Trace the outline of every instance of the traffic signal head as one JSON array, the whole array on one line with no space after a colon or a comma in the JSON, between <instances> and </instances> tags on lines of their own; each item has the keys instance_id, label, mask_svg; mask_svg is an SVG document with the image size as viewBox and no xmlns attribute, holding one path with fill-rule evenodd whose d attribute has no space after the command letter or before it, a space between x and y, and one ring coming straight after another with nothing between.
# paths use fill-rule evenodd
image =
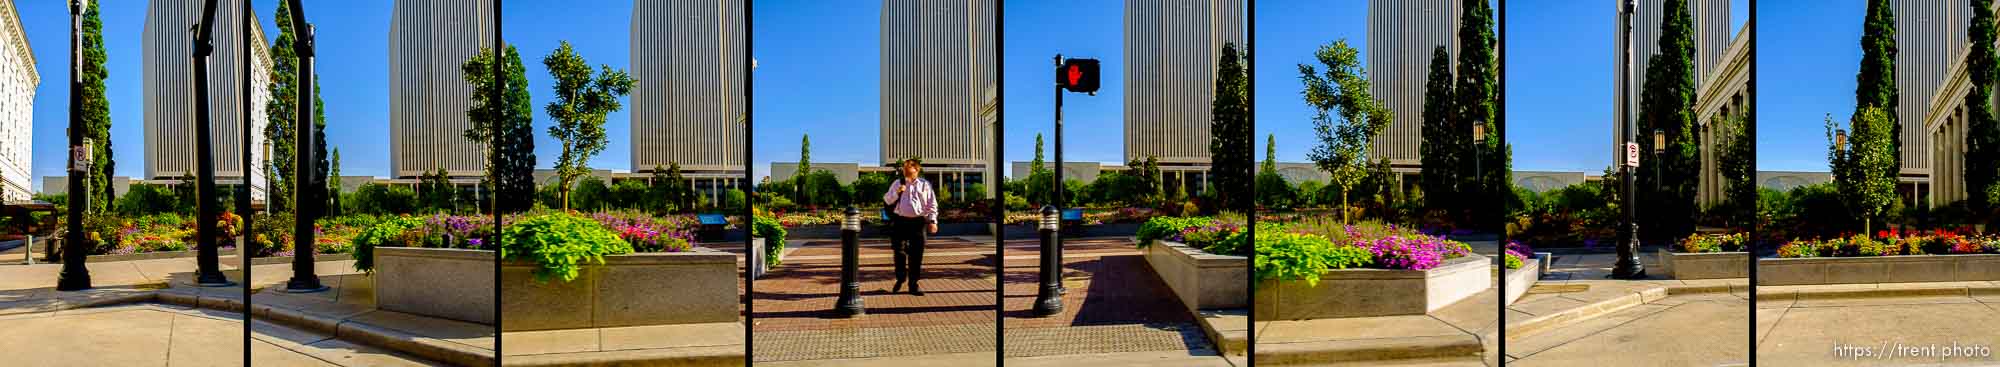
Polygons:
<instances>
[{"instance_id":1,"label":"traffic signal head","mask_svg":"<svg viewBox=\"0 0 2000 367\"><path fill-rule=\"evenodd\" d=\"M1099 61L1095 59L1083 59L1073 58L1064 60L1063 64L1056 70L1057 85L1066 91L1081 93L1095 93L1099 88Z\"/></svg>"}]
</instances>

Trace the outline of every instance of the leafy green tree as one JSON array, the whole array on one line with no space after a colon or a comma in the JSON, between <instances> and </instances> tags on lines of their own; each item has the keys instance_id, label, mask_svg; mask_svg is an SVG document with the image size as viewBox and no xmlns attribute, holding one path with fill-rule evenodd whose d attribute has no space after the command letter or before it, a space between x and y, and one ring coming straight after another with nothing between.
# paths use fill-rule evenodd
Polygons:
<instances>
[{"instance_id":1,"label":"leafy green tree","mask_svg":"<svg viewBox=\"0 0 2000 367\"><path fill-rule=\"evenodd\" d=\"M1035 153L1034 158L1030 163L1030 171L1023 189L1025 198L1029 202L1037 205L1050 204L1053 193L1054 172L1045 164L1043 152L1043 136L1038 132L1035 141Z\"/></svg>"},{"instance_id":2,"label":"leafy green tree","mask_svg":"<svg viewBox=\"0 0 2000 367\"><path fill-rule=\"evenodd\" d=\"M1829 155L1835 171L1835 181L1839 194L1852 214L1863 219L1863 232L1872 231L1872 220L1883 215L1896 199L1894 175L1884 174L1895 170L1892 146L1888 142L1893 139L1889 134L1891 129L1884 123L1892 118L1889 110L1873 107L1864 107L1857 112L1851 125L1852 129L1844 148L1833 143L1835 126L1829 119L1826 125L1829 142Z\"/></svg>"},{"instance_id":3,"label":"leafy green tree","mask_svg":"<svg viewBox=\"0 0 2000 367\"><path fill-rule=\"evenodd\" d=\"M341 181L341 155L338 148L333 148L331 154L331 161L327 192L327 198L328 202L326 214L330 217L342 215L342 203L340 199L342 190Z\"/></svg>"},{"instance_id":4,"label":"leafy green tree","mask_svg":"<svg viewBox=\"0 0 2000 367\"><path fill-rule=\"evenodd\" d=\"M1657 168L1637 170L1639 197L1645 204L1640 207L1650 214L1641 216L1642 235L1653 241L1678 239L1693 233L1698 211L1696 200L1700 174L1699 141L1695 127L1695 52L1693 32L1694 23L1684 0L1668 0L1662 5L1666 11L1661 26L1661 34L1658 40L1661 53L1651 56L1641 101L1639 128L1639 144L1643 153L1662 152L1652 163ZM1654 146L1651 136L1655 130L1664 133L1666 147Z\"/></svg>"},{"instance_id":5,"label":"leafy green tree","mask_svg":"<svg viewBox=\"0 0 2000 367\"><path fill-rule=\"evenodd\" d=\"M455 210L455 200L458 195L456 187L450 182L448 172L441 167L434 171L423 175L420 180L417 197L421 210L428 212L436 212L441 211L450 212Z\"/></svg>"},{"instance_id":6,"label":"leafy green tree","mask_svg":"<svg viewBox=\"0 0 2000 367\"><path fill-rule=\"evenodd\" d=\"M883 206L879 199L869 200L865 198L879 198L882 194L887 192L894 179L891 175L881 172L862 173L851 185L851 191L855 193L856 197L863 199L856 202L863 206Z\"/></svg>"},{"instance_id":7,"label":"leafy green tree","mask_svg":"<svg viewBox=\"0 0 2000 367\"><path fill-rule=\"evenodd\" d=\"M1985 4L1975 2L1972 6L1974 15L1968 31L1972 45L1967 60L1972 90L1963 98L1965 106L1968 111L1967 132L1965 139L1966 150L1963 168L1965 172L1963 179L1969 194L1968 206L1976 213L1991 213L1997 198L1995 182L2000 179L2000 151L2000 122L1996 122L1991 101L1997 68L1994 42L1981 42L1976 40L1992 40L1996 38L1994 12Z\"/></svg>"},{"instance_id":8,"label":"leafy green tree","mask_svg":"<svg viewBox=\"0 0 2000 367\"><path fill-rule=\"evenodd\" d=\"M594 71L582 56L578 55L567 41L561 41L558 48L545 57L543 61L555 83L553 87L556 100L545 105L545 112L555 121L547 132L563 144L556 165L564 210L570 210L570 184L591 171L587 165L590 158L603 151L608 141L604 128L607 114L622 109L619 97L629 94L636 82L625 71L604 65Z\"/></svg>"},{"instance_id":9,"label":"leafy green tree","mask_svg":"<svg viewBox=\"0 0 2000 367\"><path fill-rule=\"evenodd\" d=\"M295 166L297 153L296 136L299 129L297 120L298 80L296 76L301 61L291 46L296 38L289 14L291 10L286 2L280 2L274 18L280 33L270 48L273 63L266 112L268 121L264 133L272 147L271 157L273 164L270 168L275 179L267 183L267 207L274 212L291 212L297 183L301 180ZM324 104L316 83L313 95L315 102L313 129L317 132L314 149L318 152L326 153ZM320 154L316 171L311 173L316 181L325 179L330 165L326 154Z\"/></svg>"},{"instance_id":10,"label":"leafy green tree","mask_svg":"<svg viewBox=\"0 0 2000 367\"><path fill-rule=\"evenodd\" d=\"M812 181L814 172L811 166L810 155L810 138L809 134L803 134L801 140L800 157L797 171L794 175L793 180L797 181L797 186L805 188L817 188ZM797 203L809 206L814 206L818 204L813 198L814 190L800 190L796 193L800 196L794 198Z\"/></svg>"},{"instance_id":11,"label":"leafy green tree","mask_svg":"<svg viewBox=\"0 0 2000 367\"><path fill-rule=\"evenodd\" d=\"M1362 72L1357 50L1351 47L1343 39L1320 47L1314 56L1327 68L1323 75L1311 65L1299 64L1305 102L1315 109L1314 124L1319 143L1308 155L1320 170L1332 173L1331 185L1339 188L1343 224L1351 220L1348 209L1350 192L1367 174L1372 140L1393 123L1394 114L1371 95L1369 81Z\"/></svg>"},{"instance_id":12,"label":"leafy green tree","mask_svg":"<svg viewBox=\"0 0 2000 367\"><path fill-rule=\"evenodd\" d=\"M1254 205L1252 194L1254 134L1249 116L1247 78L1242 64L1243 60L1233 43L1225 43L1219 60L1212 111L1210 152L1212 165L1209 173L1212 184L1209 195L1214 198L1214 207L1248 213Z\"/></svg>"},{"instance_id":13,"label":"leafy green tree","mask_svg":"<svg viewBox=\"0 0 2000 367\"><path fill-rule=\"evenodd\" d=\"M1277 171L1275 155L1275 134L1267 135L1266 158L1260 167L1256 179L1256 195L1259 206L1280 208L1293 206L1292 202L1295 195L1292 188Z\"/></svg>"},{"instance_id":14,"label":"leafy green tree","mask_svg":"<svg viewBox=\"0 0 2000 367\"><path fill-rule=\"evenodd\" d=\"M1865 15L1861 42L1862 54L1860 69L1857 74L1856 97L1856 111L1870 107L1879 108L1890 112L1884 122L1889 137L1888 146L1891 153L1889 158L1892 166L1900 167L1901 162L1899 157L1901 129L1898 116L1894 113L1899 110L1899 91L1896 85L1896 68L1895 61L1898 51L1896 36L1896 16L1889 0L1868 0ZM1887 173L1893 179L1898 170L1892 170Z\"/></svg>"},{"instance_id":15,"label":"leafy green tree","mask_svg":"<svg viewBox=\"0 0 2000 367\"><path fill-rule=\"evenodd\" d=\"M1455 125L1464 130L1470 130L1471 124L1482 124L1487 135L1477 147L1479 164L1459 164L1460 176L1475 179L1462 181L1454 192L1465 198L1490 198L1504 195L1508 189L1506 165L1508 161L1506 152L1500 144L1499 97L1496 87L1499 78L1495 55L1496 43L1492 10L1487 0L1463 0L1458 33L1459 51L1457 82L1452 93L1457 102L1454 118L1461 121ZM1475 209L1468 216L1472 219L1481 219L1472 226L1481 227L1504 214L1504 204L1498 200L1469 200ZM1476 168L1483 168L1483 175L1472 172ZM1474 152L1462 152L1465 157L1470 159Z\"/></svg>"},{"instance_id":16,"label":"leafy green tree","mask_svg":"<svg viewBox=\"0 0 2000 367\"><path fill-rule=\"evenodd\" d=\"M1435 46L1426 85L1422 130L1420 187L1425 194L1425 205L1427 209L1452 211L1466 204L1457 197L1458 183L1469 178L1460 176L1462 163L1468 161L1466 148L1469 124L1453 117L1456 111L1450 56L1445 46Z\"/></svg>"},{"instance_id":17,"label":"leafy green tree","mask_svg":"<svg viewBox=\"0 0 2000 367\"><path fill-rule=\"evenodd\" d=\"M583 176L572 189L568 199L576 210L590 212L608 209L607 203L613 199L610 186L602 179L596 176Z\"/></svg>"},{"instance_id":18,"label":"leafy green tree","mask_svg":"<svg viewBox=\"0 0 2000 367\"><path fill-rule=\"evenodd\" d=\"M98 2L88 2L83 21L83 67L81 75L83 86L83 100L81 110L85 137L95 142L91 153L93 161L86 183L89 202L85 212L99 214L113 210L115 195L112 180L115 170L115 162L112 152L110 105L106 93L105 81L110 77L106 66L107 59Z\"/></svg>"},{"instance_id":19,"label":"leafy green tree","mask_svg":"<svg viewBox=\"0 0 2000 367\"><path fill-rule=\"evenodd\" d=\"M680 211L690 211L694 209L694 202L696 194L690 182L686 179L680 166L677 162L673 162L668 166L663 168L656 166L652 171L652 184L649 189L649 195L660 202L652 209L662 213ZM645 200L650 203L655 200Z\"/></svg>"},{"instance_id":20,"label":"leafy green tree","mask_svg":"<svg viewBox=\"0 0 2000 367\"><path fill-rule=\"evenodd\" d=\"M606 204L606 208L617 209L652 209L648 206L654 206L655 201L647 200L648 192L651 187L645 181L628 179L619 181L612 185L610 189L610 200Z\"/></svg>"},{"instance_id":21,"label":"leafy green tree","mask_svg":"<svg viewBox=\"0 0 2000 367\"><path fill-rule=\"evenodd\" d=\"M1753 165L1755 153L1754 120L1754 109L1732 116L1719 122L1715 134L1723 139L1718 163L1719 173L1724 180L1724 206L1728 212L1731 225L1740 228L1748 228L1754 225L1758 196L1756 183L1754 182L1755 170Z\"/></svg>"},{"instance_id":22,"label":"leafy green tree","mask_svg":"<svg viewBox=\"0 0 2000 367\"><path fill-rule=\"evenodd\" d=\"M533 174L535 163L532 106L524 64L515 46L505 48L502 70L506 75L504 101L497 104L492 101L495 78L492 72L494 59L492 49L485 48L461 65L465 81L474 87L474 93L470 94L471 104L466 113L472 125L462 133L467 140L487 145L495 154L489 154L486 166L489 181L498 180L492 184L495 198L531 198L535 190ZM532 208L533 202L528 200L499 200L499 209L504 213L520 212ZM494 120L496 106L502 115L499 125Z\"/></svg>"}]
</instances>

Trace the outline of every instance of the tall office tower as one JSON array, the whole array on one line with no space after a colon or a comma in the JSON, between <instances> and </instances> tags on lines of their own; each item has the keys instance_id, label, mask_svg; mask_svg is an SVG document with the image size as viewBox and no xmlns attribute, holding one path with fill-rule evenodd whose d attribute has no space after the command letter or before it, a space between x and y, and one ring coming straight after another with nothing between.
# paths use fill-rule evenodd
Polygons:
<instances>
[{"instance_id":1,"label":"tall office tower","mask_svg":"<svg viewBox=\"0 0 2000 367\"><path fill-rule=\"evenodd\" d=\"M1245 54L1245 6L1240 0L1126 0L1125 5L1123 82L1125 86L1124 137L1124 158L1129 161L1155 155L1163 165L1189 165L1205 167L1211 164L1209 148L1216 73L1224 44L1234 44L1240 55Z\"/></svg>"},{"instance_id":2,"label":"tall office tower","mask_svg":"<svg viewBox=\"0 0 2000 367\"><path fill-rule=\"evenodd\" d=\"M1914 178L1928 176L1932 167L1930 134L1926 133L1924 122L1933 94L1943 87L1954 63L1960 61L1969 45L1967 31L1971 18L1971 0L1892 0L1891 4L1896 30L1894 39L1898 50L1895 56L1895 83L1898 90L1898 106L1894 112L1902 129L1896 138L1900 140L1901 181L1908 182ZM1917 192L1927 191L1929 186L1919 182ZM1916 193L1904 194L1907 201Z\"/></svg>"},{"instance_id":3,"label":"tall office tower","mask_svg":"<svg viewBox=\"0 0 2000 367\"><path fill-rule=\"evenodd\" d=\"M746 111L746 46L745 0L691 0L683 1L634 1L631 37L631 65L637 84L631 96L631 160L633 173L679 164L685 175L704 187L734 186L747 168L743 149L747 126L742 120Z\"/></svg>"},{"instance_id":4,"label":"tall office tower","mask_svg":"<svg viewBox=\"0 0 2000 367\"><path fill-rule=\"evenodd\" d=\"M155 0L150 3L144 31L143 61L145 121L145 178L154 180L192 178L196 175L195 106L193 80L191 29L201 16L202 0ZM219 182L242 182L245 171L239 155L246 146L241 137L247 121L253 162L261 162L268 141L262 133L268 122L265 112L273 63L261 26L255 17L243 19L239 10L243 0L218 1L211 43L215 49L208 57L208 76L209 106L215 174ZM243 53L251 51L251 117L244 119L242 108ZM254 163L248 170L253 198L262 198L264 191L264 166ZM251 22L252 42L245 48L241 26L244 21Z\"/></svg>"},{"instance_id":5,"label":"tall office tower","mask_svg":"<svg viewBox=\"0 0 2000 367\"><path fill-rule=\"evenodd\" d=\"M475 88L465 81L461 65L493 42L495 22L491 0L431 0L426 1L397 1L394 7L389 34L389 88L391 156L391 175L396 178L415 178L442 168L452 177L474 177L483 175L486 155L485 146L465 139L463 134L472 124L467 114Z\"/></svg>"},{"instance_id":6,"label":"tall office tower","mask_svg":"<svg viewBox=\"0 0 2000 367\"><path fill-rule=\"evenodd\" d=\"M1462 6L1460 0L1371 0L1368 5L1367 71L1371 82L1370 92L1395 114L1395 121L1373 144L1373 158L1388 158L1393 166L1401 170L1413 170L1421 166L1422 124L1429 69L1435 46L1444 46L1449 53L1453 72L1459 55L1458 33Z\"/></svg>"},{"instance_id":7,"label":"tall office tower","mask_svg":"<svg viewBox=\"0 0 2000 367\"><path fill-rule=\"evenodd\" d=\"M1730 0L1689 0L1687 4L1693 23L1695 55L1693 77L1697 90L1702 90L1702 79L1723 62L1723 55L1731 42L1733 32L1731 25ZM1635 109L1630 116L1635 120L1639 118L1640 102L1650 56L1660 54L1659 39L1664 18L1663 0L1639 0L1632 21L1631 38L1636 44L1631 50L1631 85L1630 106ZM1612 140L1606 147L1615 163L1623 155L1622 144L1627 133L1624 129L1624 105L1619 104L1619 92L1625 85L1625 80L1615 80L1612 95ZM1623 29L1618 29L1615 20L1612 35L1616 39L1613 60L1626 51L1627 44ZM1614 62L1613 68L1623 67Z\"/></svg>"},{"instance_id":8,"label":"tall office tower","mask_svg":"<svg viewBox=\"0 0 2000 367\"><path fill-rule=\"evenodd\" d=\"M32 120L34 93L40 81L33 53L12 0L0 0L0 202L30 199L34 193L31 174Z\"/></svg>"},{"instance_id":9,"label":"tall office tower","mask_svg":"<svg viewBox=\"0 0 2000 367\"><path fill-rule=\"evenodd\" d=\"M978 180L994 188L987 172L992 156L994 91L998 69L995 0L957 0L945 1L885 0L882 5L881 30L881 59L880 163L891 164L908 157L921 157L928 171L940 174L947 185L962 185Z\"/></svg>"}]
</instances>

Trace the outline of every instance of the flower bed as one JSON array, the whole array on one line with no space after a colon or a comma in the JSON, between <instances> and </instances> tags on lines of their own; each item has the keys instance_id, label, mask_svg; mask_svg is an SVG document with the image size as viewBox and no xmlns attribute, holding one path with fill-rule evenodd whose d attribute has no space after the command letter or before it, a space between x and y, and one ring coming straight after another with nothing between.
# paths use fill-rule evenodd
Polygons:
<instances>
[{"instance_id":1,"label":"flower bed","mask_svg":"<svg viewBox=\"0 0 2000 367\"><path fill-rule=\"evenodd\" d=\"M1238 218L1227 216L1223 219L1203 217L1186 218L1176 217L1155 217L1140 226L1138 246L1143 249L1145 258L1149 265L1190 310L1242 308L1248 306L1249 294L1247 287L1249 259L1246 255L1248 236L1233 220Z\"/></svg>"},{"instance_id":2,"label":"flower bed","mask_svg":"<svg viewBox=\"0 0 2000 367\"><path fill-rule=\"evenodd\" d=\"M1504 303L1510 304L1522 297L1538 280L1543 271L1540 261L1529 246L1516 242L1510 241L1505 247L1503 262L1506 289Z\"/></svg>"},{"instance_id":3,"label":"flower bed","mask_svg":"<svg viewBox=\"0 0 2000 367\"><path fill-rule=\"evenodd\" d=\"M1259 282L1255 305L1258 313L1279 320L1425 314L1462 300L1491 286L1493 273L1489 270L1489 258L1471 253L1470 247L1464 243L1395 226L1372 223L1346 225L1323 219L1284 224L1260 223L1257 230L1255 270Z\"/></svg>"},{"instance_id":4,"label":"flower bed","mask_svg":"<svg viewBox=\"0 0 2000 367\"><path fill-rule=\"evenodd\" d=\"M1713 234L1690 236L1674 247L1661 249L1659 253L1662 269L1673 279L1701 279L1746 278L1748 274L1748 255L1744 250L1749 238L1743 233L1717 235Z\"/></svg>"},{"instance_id":5,"label":"flower bed","mask_svg":"<svg viewBox=\"0 0 2000 367\"><path fill-rule=\"evenodd\" d=\"M1822 240L1795 240L1780 246L1777 258L1760 260L1758 285L1775 285L1972 281L2000 280L2000 237L1988 235L1962 235L1949 231L1899 233L1895 231L1883 231L1872 237L1860 235Z\"/></svg>"}]
</instances>

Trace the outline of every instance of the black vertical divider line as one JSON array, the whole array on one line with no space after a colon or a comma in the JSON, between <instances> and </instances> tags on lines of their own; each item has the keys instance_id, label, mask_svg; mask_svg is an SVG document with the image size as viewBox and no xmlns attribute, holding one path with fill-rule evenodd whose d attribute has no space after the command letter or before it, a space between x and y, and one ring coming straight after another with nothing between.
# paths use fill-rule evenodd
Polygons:
<instances>
[{"instance_id":1,"label":"black vertical divider line","mask_svg":"<svg viewBox=\"0 0 2000 367\"><path fill-rule=\"evenodd\" d=\"M495 87L489 104L494 110L493 122L494 126L489 135L488 151L497 152L493 145L498 142L499 125L505 120L503 116L505 107L501 107L505 100L504 93L508 79L502 71L505 60L505 51L503 34L504 24L502 13L503 0L493 0L494 35L492 52ZM500 197L495 191L493 210L494 221L493 236L495 247L493 280L494 338L493 349L495 365L499 365L504 358L503 345L503 322L504 316L501 268L504 262L500 255L504 248L502 213L499 204ZM495 178L491 180L498 189L497 168L489 164L489 170ZM489 159L497 158L495 153L489 153Z\"/></svg>"},{"instance_id":2,"label":"black vertical divider line","mask_svg":"<svg viewBox=\"0 0 2000 367\"><path fill-rule=\"evenodd\" d=\"M240 229L238 234L245 239L237 248L244 307L243 322L243 362L245 366L251 365L252 335L254 304L252 297L253 279L251 275L253 248L251 219L255 212L248 209L249 205L243 205L243 214L239 220ZM252 91L251 74L252 66L250 53L254 50L251 29L253 19L250 0L242 0L239 26L241 47L240 57L242 67L239 75L243 88L240 93L242 118L240 127L246 131L241 136L248 137L250 128ZM246 139L239 142L239 146L243 151L244 164L241 168L243 178L240 185L244 188L236 192L246 197L236 199L241 203L247 203L252 170L250 165L249 153L253 147L250 140ZM253 41L261 44L263 39Z\"/></svg>"},{"instance_id":3,"label":"black vertical divider line","mask_svg":"<svg viewBox=\"0 0 2000 367\"><path fill-rule=\"evenodd\" d=\"M746 199L741 209L745 217L745 268L742 272L744 283L744 294L739 298L744 308L743 320L744 340L744 366L754 366L754 280L748 268L758 265L750 263L754 258L750 251L759 250L753 247L754 243L756 188L753 180L752 151L754 144L754 40L754 0L743 0L744 35L745 49L741 66L745 72L744 87L744 140L743 151L744 179L742 185Z\"/></svg>"},{"instance_id":4,"label":"black vertical divider line","mask_svg":"<svg viewBox=\"0 0 2000 367\"><path fill-rule=\"evenodd\" d=\"M1254 134L1256 122L1255 115L1255 53L1256 26L1255 17L1256 11L1255 0L1246 0L1244 7L1246 36L1244 40L1245 94L1245 112L1251 125L1248 130L1252 132L1251 143L1242 148L1249 151L1252 163L1254 160ZM1256 227L1257 213L1253 204L1246 214L1246 230L1249 234L1252 247L1250 255L1251 261L1247 261L1248 273L1252 275L1245 278L1252 299L1248 317L1249 327L1246 332L1246 364L1255 366L1256 334L1256 315L1254 302L1257 283L1255 265ZM1250 193L1243 193L1249 198L1255 199L1255 186L1253 185ZM1223 352L1225 358L1227 353Z\"/></svg>"},{"instance_id":5,"label":"black vertical divider line","mask_svg":"<svg viewBox=\"0 0 2000 367\"><path fill-rule=\"evenodd\" d=\"M1497 259L1500 265L1498 280L1496 316L1498 328L1495 343L1497 347L1495 358L1499 366L1504 367L1506 363L1506 346L1507 270L1505 263L1510 237L1506 230L1505 219L1510 215L1504 198L1497 196L1493 199L1500 201L1498 206L1501 210L1492 214L1491 223L1499 225L1497 238L1500 252ZM1506 102L1506 61L1507 29L1505 0L1498 0L1494 7L1498 31L1496 47L1498 69L1496 77L1498 102L1496 105L1499 123L1495 126L1498 143L1503 150L1509 150L1502 157L1503 161L1511 161L1511 152L1506 141L1505 126L1507 121L1505 112ZM1511 162L1498 168L1511 170ZM1511 177L1511 173L1503 173L1503 177ZM1480 150L1485 147L1475 147Z\"/></svg>"},{"instance_id":6,"label":"black vertical divider line","mask_svg":"<svg viewBox=\"0 0 2000 367\"><path fill-rule=\"evenodd\" d=\"M989 169L989 177L996 179L1004 185L1005 178L1001 175L1004 159L1004 91L1005 87L1004 68L1005 58L1004 43L1004 0L994 0L994 33L995 51L993 67L996 71L993 113L995 117L993 129L990 133L994 135L993 154L993 164ZM1005 189L993 190L991 207L993 211L993 231L996 259L995 264L995 350L996 366L1004 366L1005 307L1004 303L1005 267Z\"/></svg>"},{"instance_id":7,"label":"black vertical divider line","mask_svg":"<svg viewBox=\"0 0 2000 367\"><path fill-rule=\"evenodd\" d=\"M1749 330L1747 338L1747 364L1754 367L1756 363L1757 337L1757 277L1758 259L1756 242L1759 226L1751 225L1748 230L1750 234L1750 245L1746 252L1749 258L1748 265L1747 294L1749 306L1747 311L1748 319L1746 326ZM1749 103L1752 115L1747 119L1751 123L1746 127L1754 153L1756 149L1756 125L1757 98L1758 54L1757 50L1758 40L1756 28L1757 10L1757 0L1748 0L1748 38L1749 78L1748 87ZM1756 154L1751 154L1750 163L1754 175L1756 164ZM1753 210L1751 223L1761 222Z\"/></svg>"}]
</instances>

